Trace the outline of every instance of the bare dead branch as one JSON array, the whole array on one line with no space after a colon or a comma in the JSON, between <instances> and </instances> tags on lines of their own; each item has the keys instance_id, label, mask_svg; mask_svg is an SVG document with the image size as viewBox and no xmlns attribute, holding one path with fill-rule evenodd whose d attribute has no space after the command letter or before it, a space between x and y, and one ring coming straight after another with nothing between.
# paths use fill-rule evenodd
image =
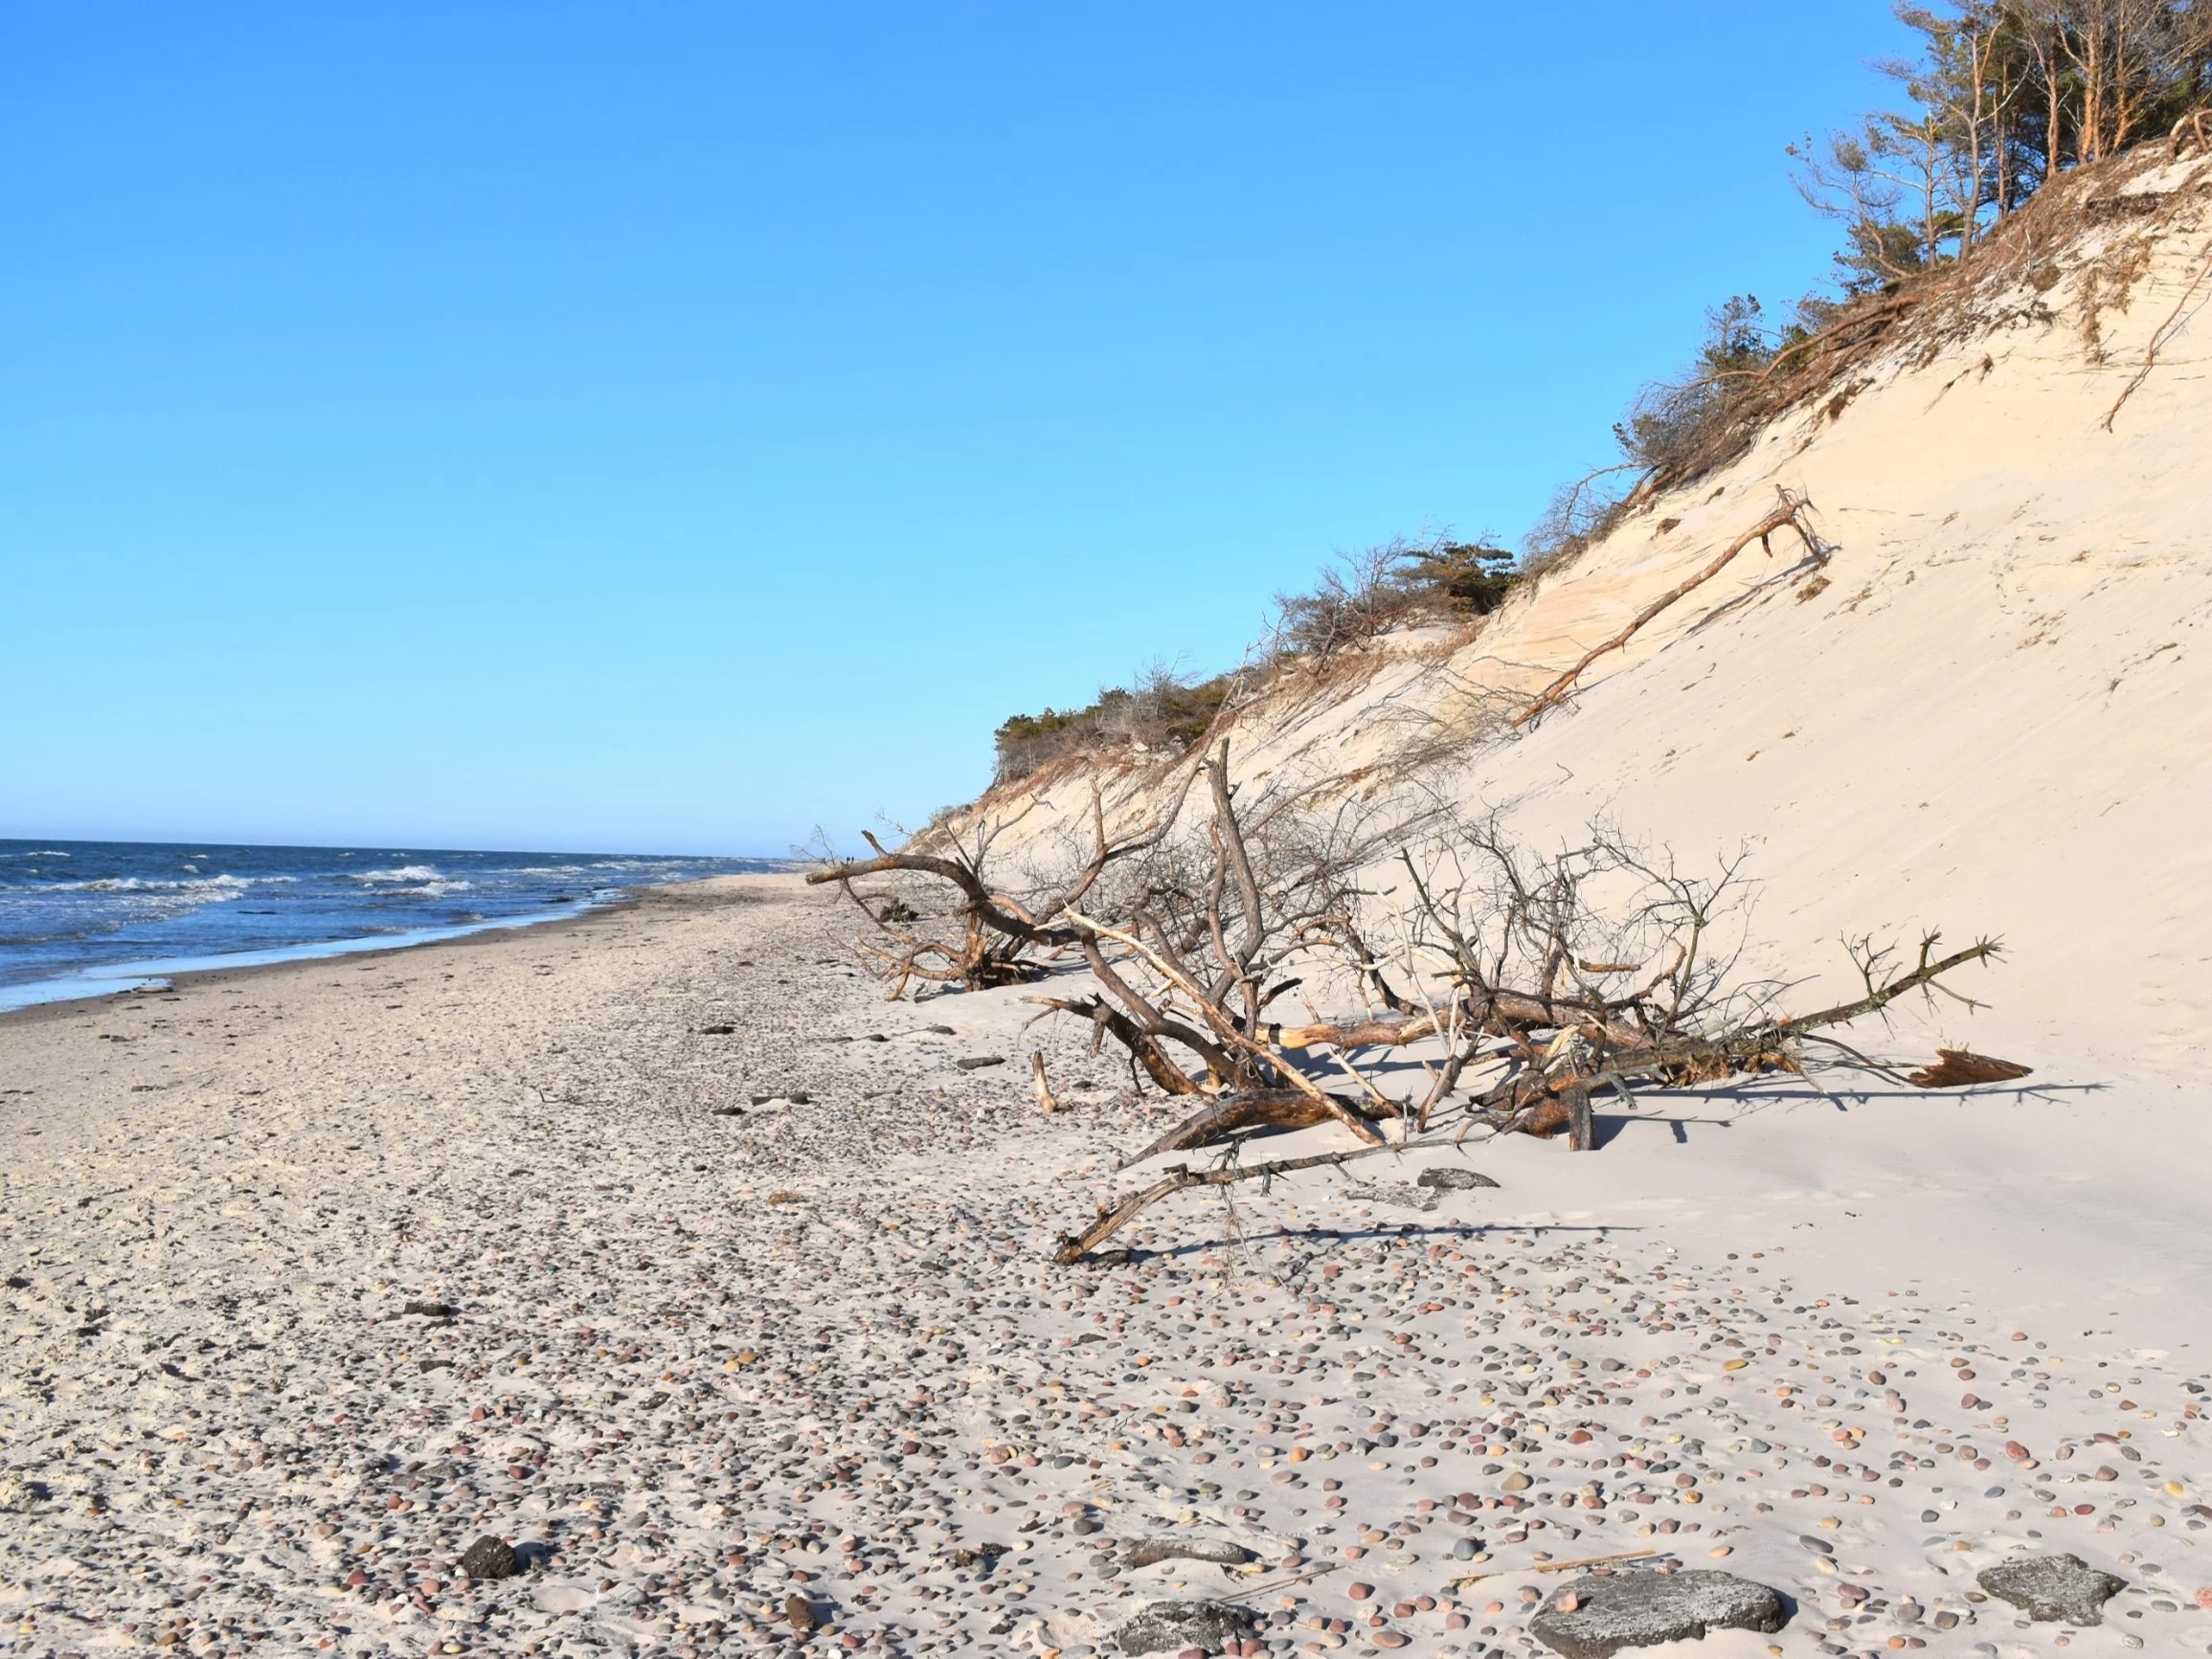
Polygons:
<instances>
[{"instance_id":1,"label":"bare dead branch","mask_svg":"<svg viewBox=\"0 0 2212 1659\"><path fill-rule=\"evenodd\" d=\"M1312 1127L1339 1115L1315 1102L1308 1094L1293 1088L1270 1088L1225 1095L1165 1132L1143 1150L1119 1161L1126 1168L1169 1152L1188 1150L1224 1141L1248 1129L1269 1127L1295 1130ZM1335 1096L1340 1110L1357 1113L1360 1109L1353 1103Z\"/></svg>"},{"instance_id":2,"label":"bare dead branch","mask_svg":"<svg viewBox=\"0 0 2212 1659\"><path fill-rule=\"evenodd\" d=\"M1287 1086L1307 1095L1309 1099L1353 1131L1365 1142L1379 1143L1382 1137L1365 1118L1343 1107L1269 1047L1236 1028L1234 1021L1194 983L1131 932L1107 927L1072 909L1068 914L1101 938L1110 939L1144 957L1158 974L1185 992L1225 1043L1274 1071Z\"/></svg>"},{"instance_id":3,"label":"bare dead branch","mask_svg":"<svg viewBox=\"0 0 2212 1659\"><path fill-rule=\"evenodd\" d=\"M2199 267L2169 314L2153 332L2141 366L2123 389L2100 423L2105 431L2111 432L2118 413L2137 390L2147 381L2156 363L2159 351L2177 334L2185 322L2184 311L2207 279L2212 279L2212 245L2208 245ZM2199 112L2199 122L2203 120L2203 112Z\"/></svg>"},{"instance_id":4,"label":"bare dead branch","mask_svg":"<svg viewBox=\"0 0 2212 1659\"><path fill-rule=\"evenodd\" d=\"M1718 574L1755 540L1772 555L1772 534L1785 527L1794 530L1817 558L1823 549L1808 520L1809 502L1784 489L1777 506L1728 547L1697 574L1666 592L1642 610L1617 635L1590 650L1572 666L1560 675L1511 721L1514 728L1521 728L1559 702L1596 659L1623 647L1641 628L1680 599Z\"/></svg>"},{"instance_id":5,"label":"bare dead branch","mask_svg":"<svg viewBox=\"0 0 2212 1659\"><path fill-rule=\"evenodd\" d=\"M1384 1152L1415 1151L1451 1144L1443 1140L1410 1142L1403 1146L1366 1146L1248 1166L1227 1166L1196 1172L1185 1166L1173 1166L1158 1182L1129 1196L1103 1212L1080 1235L1063 1235L1053 1260L1060 1266L1073 1265L1158 1201L1175 1193L1197 1187L1228 1186L1250 1180L1264 1180L1298 1171L1343 1164Z\"/></svg>"}]
</instances>

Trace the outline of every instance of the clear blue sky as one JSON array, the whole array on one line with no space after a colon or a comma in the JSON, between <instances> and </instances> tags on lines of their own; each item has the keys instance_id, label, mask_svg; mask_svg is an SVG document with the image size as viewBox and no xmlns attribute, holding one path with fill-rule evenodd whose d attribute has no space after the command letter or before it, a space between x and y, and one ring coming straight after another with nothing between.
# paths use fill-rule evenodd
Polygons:
<instances>
[{"instance_id":1,"label":"clear blue sky","mask_svg":"<svg viewBox=\"0 0 2212 1659\"><path fill-rule=\"evenodd\" d=\"M1868 60L1903 46L1884 0L1344 5L225 4L18 4L0 19L0 835L781 853L821 821L846 839L881 810L910 822L985 781L992 728L1010 711L1081 702L1158 654L1226 667L1283 589L1343 550L1425 527L1518 536L1560 478L1609 457L1609 425L1633 389L1687 355L1704 308L1739 290L1785 300L1821 279L1833 235L1794 196L1781 146L1878 99Z\"/></svg>"}]
</instances>

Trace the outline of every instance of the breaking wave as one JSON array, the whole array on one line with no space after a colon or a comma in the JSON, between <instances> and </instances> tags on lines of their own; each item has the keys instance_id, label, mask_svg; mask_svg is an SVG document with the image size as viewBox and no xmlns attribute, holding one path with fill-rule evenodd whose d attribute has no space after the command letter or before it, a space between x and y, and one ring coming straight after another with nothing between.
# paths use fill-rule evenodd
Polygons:
<instances>
[{"instance_id":1,"label":"breaking wave","mask_svg":"<svg viewBox=\"0 0 2212 1659\"><path fill-rule=\"evenodd\" d=\"M257 885L293 882L296 878L288 876L239 877L227 874L188 880L169 880L127 877L108 878L77 882L37 884L34 890L44 893L71 891L196 895L211 903L240 896Z\"/></svg>"}]
</instances>

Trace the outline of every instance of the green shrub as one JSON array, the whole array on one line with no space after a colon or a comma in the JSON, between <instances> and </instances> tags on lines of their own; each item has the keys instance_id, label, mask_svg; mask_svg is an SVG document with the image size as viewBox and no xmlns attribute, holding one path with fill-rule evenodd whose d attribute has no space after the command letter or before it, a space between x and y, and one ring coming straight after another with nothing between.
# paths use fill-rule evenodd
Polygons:
<instances>
[{"instance_id":1,"label":"green shrub","mask_svg":"<svg viewBox=\"0 0 2212 1659\"><path fill-rule=\"evenodd\" d=\"M1181 751L1204 736L1231 688L1232 676L1219 676L1202 683L1193 682L1158 663L1140 676L1136 686L1105 688L1092 705L1079 709L1011 715L995 733L996 773L1001 782L1027 776L1067 754L1117 743Z\"/></svg>"}]
</instances>

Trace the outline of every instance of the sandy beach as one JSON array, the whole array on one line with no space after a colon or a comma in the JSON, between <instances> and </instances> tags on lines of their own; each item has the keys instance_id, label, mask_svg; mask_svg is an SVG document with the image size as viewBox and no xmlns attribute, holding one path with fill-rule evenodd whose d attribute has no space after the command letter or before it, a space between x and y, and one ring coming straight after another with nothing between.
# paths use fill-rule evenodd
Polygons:
<instances>
[{"instance_id":1,"label":"sandy beach","mask_svg":"<svg viewBox=\"0 0 2212 1659\"><path fill-rule=\"evenodd\" d=\"M1065 1026L1033 1026L1020 988L892 1004L849 962L846 918L794 878L761 876L654 891L630 908L462 944L182 980L173 992L37 1008L0 1019L0 1136L5 1136L7 1365L0 1394L0 1574L9 1651L256 1653L1102 1652L1148 1603L1211 1600L1245 1608L1244 1653L1522 1653L1531 1610L1591 1557L1741 1573L1789 1599L1780 1633L1716 1632L1701 1653L2204 1649L2212 1635L2212 1471L2203 1411L2212 1244L2196 1225L2204 1130L2177 1118L2175 1084L2082 1075L1940 1099L1718 1093L1609 1117L1603 1156L1521 1139L1320 1172L1222 1202L1185 1195L1144 1218L1128 1264L1053 1267L1053 1237L1143 1174L1113 1169L1170 1116ZM2038 1622L1976 1588L1976 1574L2020 1549L2067 1551L2126 1582L2094 1628ZM514 1546L520 1573L470 1580L456 1559L485 1536ZM1042 1049L1069 1110L1044 1116L1028 1091L1028 1052ZM1478 1171L1497 1187L1421 1185L1426 1167Z\"/></svg>"}]
</instances>

